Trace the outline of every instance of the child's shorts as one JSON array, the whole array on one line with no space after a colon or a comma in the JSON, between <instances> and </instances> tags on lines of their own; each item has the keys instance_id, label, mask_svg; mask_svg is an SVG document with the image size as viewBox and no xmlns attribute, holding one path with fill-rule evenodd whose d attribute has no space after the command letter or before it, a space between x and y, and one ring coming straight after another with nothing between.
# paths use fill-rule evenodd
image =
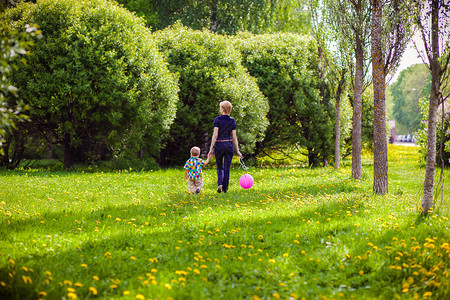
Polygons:
<instances>
[{"instance_id":1,"label":"child's shorts","mask_svg":"<svg viewBox=\"0 0 450 300\"><path fill-rule=\"evenodd\" d=\"M188 182L188 188L189 192L195 193L198 190L202 190L203 186L203 182L201 178L199 179L193 180L195 179L189 179Z\"/></svg>"}]
</instances>

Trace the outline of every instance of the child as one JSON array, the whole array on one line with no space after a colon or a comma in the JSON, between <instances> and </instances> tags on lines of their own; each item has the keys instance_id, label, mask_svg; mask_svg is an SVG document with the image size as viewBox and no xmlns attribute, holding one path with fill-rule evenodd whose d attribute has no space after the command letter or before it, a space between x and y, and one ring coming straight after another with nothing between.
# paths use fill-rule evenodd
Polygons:
<instances>
[{"instance_id":1,"label":"child","mask_svg":"<svg viewBox=\"0 0 450 300\"><path fill-rule=\"evenodd\" d=\"M209 162L212 155L208 155L206 162L199 158L200 152L200 147L192 147L190 151L191 157L185 164L184 169L185 167L185 179L188 180L188 189L190 193L199 193L202 189L203 185L202 176L202 166L207 165Z\"/></svg>"}]
</instances>

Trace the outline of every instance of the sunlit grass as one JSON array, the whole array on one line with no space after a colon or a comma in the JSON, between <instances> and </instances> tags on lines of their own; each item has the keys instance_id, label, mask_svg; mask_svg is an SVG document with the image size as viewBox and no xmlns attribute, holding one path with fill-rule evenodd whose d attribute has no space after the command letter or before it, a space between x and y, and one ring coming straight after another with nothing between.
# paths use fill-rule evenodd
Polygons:
<instances>
[{"instance_id":1,"label":"sunlit grass","mask_svg":"<svg viewBox=\"0 0 450 300\"><path fill-rule=\"evenodd\" d=\"M78 299L94 298L157 299L314 299L421 298L446 299L450 296L449 277L450 257L448 207L442 206L424 221L419 217L424 170L418 163L417 149L390 145L389 152L390 195L374 196L372 192L372 165L364 164L364 180L351 180L351 167L313 169L289 167L252 168L248 170L256 181L252 189L242 190L237 181L244 171L233 169L229 194L215 193L215 170L211 168L204 171L204 191L199 195L188 195L183 169L148 172L84 173L29 170L0 173L0 299ZM450 191L446 186L445 197L449 199Z\"/></svg>"}]
</instances>

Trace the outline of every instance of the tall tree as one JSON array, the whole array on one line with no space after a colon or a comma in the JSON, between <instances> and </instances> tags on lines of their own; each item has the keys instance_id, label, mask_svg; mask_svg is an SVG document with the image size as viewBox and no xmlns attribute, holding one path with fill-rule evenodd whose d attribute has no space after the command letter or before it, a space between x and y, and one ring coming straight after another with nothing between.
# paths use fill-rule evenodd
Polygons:
<instances>
[{"instance_id":1,"label":"tall tree","mask_svg":"<svg viewBox=\"0 0 450 300\"><path fill-rule=\"evenodd\" d=\"M352 177L358 179L362 179L362 162L361 158L362 138L361 130L362 120L362 95L365 89L369 85L370 81L367 77L370 63L370 59L368 56L370 29L371 28L370 17L371 12L370 7L370 0L339 0L331 1L326 2L331 16L337 24L339 40L349 40L353 48L354 60L347 61L352 79L353 91L353 116L352 139Z\"/></svg>"},{"instance_id":2,"label":"tall tree","mask_svg":"<svg viewBox=\"0 0 450 300\"><path fill-rule=\"evenodd\" d=\"M426 173L425 171L423 198L422 199L422 208L424 213L428 214L433 206L433 200L434 182L436 163L436 139L437 117L438 109L443 100L441 86L449 71L449 67L450 55L448 55L450 48L449 32L450 24L449 16L450 10L450 3L446 0L429 0L425 1L419 0L411 0L415 10L415 23L418 28L423 40L425 52L421 55L424 62L428 61L428 65L431 75L431 82L428 123L427 140Z\"/></svg>"},{"instance_id":3,"label":"tall tree","mask_svg":"<svg viewBox=\"0 0 450 300\"><path fill-rule=\"evenodd\" d=\"M312 29L312 33L317 41L319 57L319 78L327 78L328 85L330 86L335 108L335 130L334 134L335 138L334 149L334 165L337 170L340 166L340 160L341 152L340 148L341 142L341 98L346 89L347 71L347 67L346 63L348 55L352 55L352 51L349 51L347 41L337 38L339 30L339 22L334 22L335 18L328 14L327 5L329 1L312 0L308 0ZM333 44L334 51L329 50ZM324 164L327 165L327 161L324 157Z\"/></svg>"},{"instance_id":4,"label":"tall tree","mask_svg":"<svg viewBox=\"0 0 450 300\"><path fill-rule=\"evenodd\" d=\"M402 54L406 46L406 41L410 37L409 30L408 13L403 13L405 6L401 6L402 0L392 0L389 4L384 0L372 0L371 48L372 60L372 74L374 94L374 119L373 123L374 139L374 169L373 190L375 194L386 194L388 191L388 170L387 149L385 103L386 77L390 71L395 70ZM385 34L384 28L389 29Z\"/></svg>"},{"instance_id":5,"label":"tall tree","mask_svg":"<svg viewBox=\"0 0 450 300\"><path fill-rule=\"evenodd\" d=\"M324 18L324 22L316 24L312 28L319 28L318 33L323 32L322 36L326 39L328 44L334 44L334 49L329 68L329 78L335 103L335 136L334 159L334 165L336 169L340 168L342 132L341 128L342 122L341 111L342 113L342 98L348 86L348 71L350 66L349 63L353 58L354 52L351 46L347 39L341 38L345 29L341 27L341 23L335 13L334 9L326 9L323 13ZM324 0L323 3L325 8L329 6L333 7L335 0ZM320 18L315 11L312 9L312 20ZM309 0L313 3L317 2L317 0ZM323 28L329 28L325 33Z\"/></svg>"}]
</instances>

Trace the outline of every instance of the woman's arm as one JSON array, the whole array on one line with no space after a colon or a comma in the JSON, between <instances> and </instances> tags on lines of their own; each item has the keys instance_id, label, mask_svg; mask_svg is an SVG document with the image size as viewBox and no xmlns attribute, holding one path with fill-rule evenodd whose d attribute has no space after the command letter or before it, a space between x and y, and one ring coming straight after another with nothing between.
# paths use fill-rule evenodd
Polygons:
<instances>
[{"instance_id":1,"label":"woman's arm","mask_svg":"<svg viewBox=\"0 0 450 300\"><path fill-rule=\"evenodd\" d=\"M213 135L212 137L210 149L208 156L211 156L212 158L214 147L214 146L216 142L218 135L219 128L218 127L214 127Z\"/></svg>"},{"instance_id":2,"label":"woman's arm","mask_svg":"<svg viewBox=\"0 0 450 300\"><path fill-rule=\"evenodd\" d=\"M237 155L242 158L242 155L240 151L239 150L238 140L237 137L236 130L232 130L232 138L233 142L236 152Z\"/></svg>"}]
</instances>

